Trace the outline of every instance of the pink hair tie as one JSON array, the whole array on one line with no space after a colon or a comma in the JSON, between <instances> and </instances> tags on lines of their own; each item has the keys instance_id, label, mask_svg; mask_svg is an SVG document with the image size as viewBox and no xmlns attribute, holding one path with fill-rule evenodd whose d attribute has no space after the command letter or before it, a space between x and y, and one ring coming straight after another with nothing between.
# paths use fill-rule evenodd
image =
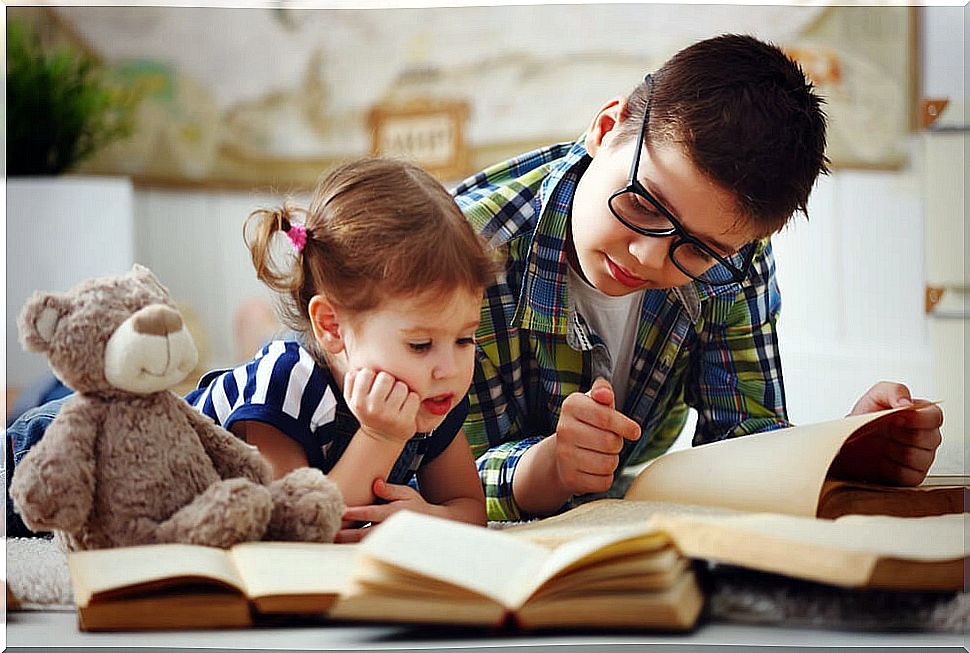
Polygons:
<instances>
[{"instance_id":1,"label":"pink hair tie","mask_svg":"<svg viewBox=\"0 0 970 653\"><path fill-rule=\"evenodd\" d=\"M299 253L303 251L307 241L307 232L306 228L303 224L295 223L290 223L289 227L286 231L286 234L294 248Z\"/></svg>"}]
</instances>

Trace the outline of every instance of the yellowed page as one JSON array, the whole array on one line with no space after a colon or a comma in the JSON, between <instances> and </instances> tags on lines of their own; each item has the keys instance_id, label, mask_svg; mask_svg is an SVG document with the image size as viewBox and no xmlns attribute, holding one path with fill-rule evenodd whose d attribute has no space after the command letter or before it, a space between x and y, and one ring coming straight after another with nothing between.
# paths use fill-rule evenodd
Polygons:
<instances>
[{"instance_id":1,"label":"yellowed page","mask_svg":"<svg viewBox=\"0 0 970 653\"><path fill-rule=\"evenodd\" d=\"M236 545L229 553L246 585L250 599L290 594L338 594L348 584L359 545L291 542L253 542Z\"/></svg>"},{"instance_id":2,"label":"yellowed page","mask_svg":"<svg viewBox=\"0 0 970 653\"><path fill-rule=\"evenodd\" d=\"M852 515L830 520L771 514L750 514L724 517L706 516L656 515L649 525L667 533L684 555L849 587L866 586L877 560L885 558L931 562L966 558L970 552L970 544L965 537L969 514L959 514L911 518L864 515Z\"/></svg>"},{"instance_id":3,"label":"yellowed page","mask_svg":"<svg viewBox=\"0 0 970 653\"><path fill-rule=\"evenodd\" d=\"M826 422L799 426L734 438L663 455L649 463L629 488L625 498L713 506L752 512L769 512L814 517L822 484L831 464L842 445L851 435L881 418L905 408L898 408Z\"/></svg>"},{"instance_id":4,"label":"yellowed page","mask_svg":"<svg viewBox=\"0 0 970 653\"><path fill-rule=\"evenodd\" d=\"M497 531L408 511L399 511L379 525L361 544L361 555L476 592L506 607L522 592L522 584L528 584L539 573L550 554L548 549L525 540L514 538Z\"/></svg>"},{"instance_id":5,"label":"yellowed page","mask_svg":"<svg viewBox=\"0 0 970 653\"><path fill-rule=\"evenodd\" d=\"M154 545L73 552L68 555L68 563L77 606L86 606L93 595L110 590L119 589L177 578L201 578L214 580L243 591L244 585L225 551L218 548L181 544L160 544Z\"/></svg>"},{"instance_id":6,"label":"yellowed page","mask_svg":"<svg viewBox=\"0 0 970 653\"><path fill-rule=\"evenodd\" d=\"M648 530L641 524L569 542L553 550L505 533L402 510L393 515L364 540L361 546L361 556L476 592L512 610L517 609L548 580L571 569L612 556L620 556L643 552L661 551L670 541L663 533ZM361 572L361 580L366 580L367 573Z\"/></svg>"},{"instance_id":7,"label":"yellowed page","mask_svg":"<svg viewBox=\"0 0 970 653\"><path fill-rule=\"evenodd\" d=\"M627 529L631 526L645 527L652 516L657 513L720 515L743 514L737 511L714 507L620 499L599 499L579 506L559 515L507 528L501 532L552 547L586 536Z\"/></svg>"}]
</instances>

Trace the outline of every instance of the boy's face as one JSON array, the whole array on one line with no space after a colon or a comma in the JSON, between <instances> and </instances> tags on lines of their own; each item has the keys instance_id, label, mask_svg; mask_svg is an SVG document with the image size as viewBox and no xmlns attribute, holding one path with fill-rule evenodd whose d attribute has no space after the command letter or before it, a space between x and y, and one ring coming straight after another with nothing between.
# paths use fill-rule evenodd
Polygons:
<instances>
[{"instance_id":1,"label":"boy's face","mask_svg":"<svg viewBox=\"0 0 970 653\"><path fill-rule=\"evenodd\" d=\"M386 372L405 384L420 397L421 403L417 418L417 432L426 432L438 426L450 410L464 398L470 384L474 368L475 332L479 323L482 294L462 289L444 294L430 293L386 300L376 308L342 322L341 326L347 370L369 369Z\"/></svg>"},{"instance_id":2,"label":"boy's face","mask_svg":"<svg viewBox=\"0 0 970 653\"><path fill-rule=\"evenodd\" d=\"M605 294L619 296L647 288L669 288L685 284L691 279L678 269L670 259L669 250L675 237L651 237L634 232L616 219L609 207L609 198L616 191L625 187L635 152L636 138L630 138L617 146L615 142L615 127L622 101L615 101L600 111L587 135L586 147L594 158L580 180L573 201L570 226L570 263L589 283ZM707 179L676 145L645 146L639 164L637 178L678 220L688 232L724 256L732 254L756 237L746 221L740 220L732 194Z\"/></svg>"}]
</instances>

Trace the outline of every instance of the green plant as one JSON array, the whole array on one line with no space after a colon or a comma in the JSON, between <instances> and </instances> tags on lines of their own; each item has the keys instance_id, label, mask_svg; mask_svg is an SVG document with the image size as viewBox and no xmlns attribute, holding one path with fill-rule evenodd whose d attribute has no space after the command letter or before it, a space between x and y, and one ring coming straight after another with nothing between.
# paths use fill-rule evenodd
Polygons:
<instances>
[{"instance_id":1,"label":"green plant","mask_svg":"<svg viewBox=\"0 0 970 653\"><path fill-rule=\"evenodd\" d=\"M10 19L7 24L7 174L12 175L49 175L61 173L72 168L112 141L131 134L134 98L120 87L111 83L105 72L94 59L65 47L46 53L36 35L26 23Z\"/></svg>"}]
</instances>

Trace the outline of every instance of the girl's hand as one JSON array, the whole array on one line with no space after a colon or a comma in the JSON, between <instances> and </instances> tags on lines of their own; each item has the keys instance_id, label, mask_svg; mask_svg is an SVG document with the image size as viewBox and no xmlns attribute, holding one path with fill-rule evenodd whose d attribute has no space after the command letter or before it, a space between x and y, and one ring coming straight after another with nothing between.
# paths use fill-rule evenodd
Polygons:
<instances>
[{"instance_id":1,"label":"girl's hand","mask_svg":"<svg viewBox=\"0 0 970 653\"><path fill-rule=\"evenodd\" d=\"M384 371L376 372L371 369L362 369L349 372L345 375L343 393L349 407L361 425L361 432L379 441L400 444L407 442L416 432L416 418L420 403L420 397L410 390L407 385Z\"/></svg>"},{"instance_id":2,"label":"girl's hand","mask_svg":"<svg viewBox=\"0 0 970 653\"><path fill-rule=\"evenodd\" d=\"M383 479L376 479L373 483L373 492L375 496L386 500L390 503L346 507L343 517L343 526L361 522L367 523L367 526L358 528L342 528L336 535L335 542L342 543L355 542L359 541L369 534L371 526L375 526L382 522L396 512L404 509L432 515L435 507L426 502L419 492L406 485L387 484Z\"/></svg>"}]
</instances>

